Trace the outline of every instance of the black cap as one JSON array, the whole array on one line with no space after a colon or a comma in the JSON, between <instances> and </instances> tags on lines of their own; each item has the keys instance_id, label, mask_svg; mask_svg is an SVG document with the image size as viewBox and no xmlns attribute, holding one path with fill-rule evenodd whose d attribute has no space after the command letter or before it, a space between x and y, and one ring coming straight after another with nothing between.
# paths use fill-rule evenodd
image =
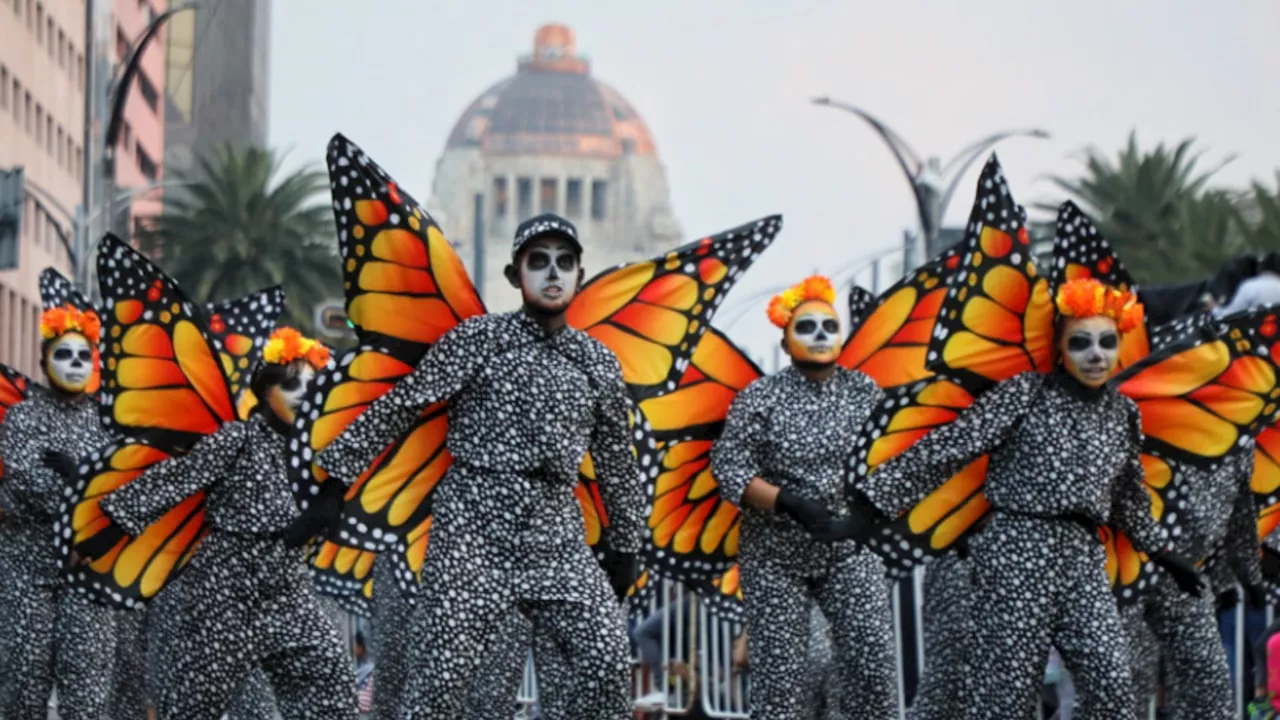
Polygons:
<instances>
[{"instance_id":1,"label":"black cap","mask_svg":"<svg viewBox=\"0 0 1280 720\"><path fill-rule=\"evenodd\" d=\"M516 257L524 246L532 240L542 237L559 237L569 241L574 247L577 253L581 256L583 249L577 237L577 230L572 222L554 213L544 213L520 223L515 232L512 249L512 258Z\"/></svg>"}]
</instances>

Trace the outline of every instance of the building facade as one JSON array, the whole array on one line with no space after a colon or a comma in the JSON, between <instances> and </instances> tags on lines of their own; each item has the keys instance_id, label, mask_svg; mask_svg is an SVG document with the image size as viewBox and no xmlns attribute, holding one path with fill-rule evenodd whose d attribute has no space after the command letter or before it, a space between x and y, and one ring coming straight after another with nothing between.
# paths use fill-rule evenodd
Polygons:
<instances>
[{"instance_id":1,"label":"building facade","mask_svg":"<svg viewBox=\"0 0 1280 720\"><path fill-rule=\"evenodd\" d=\"M509 262L512 232L521 221L542 212L557 212L576 223L585 248L584 264L589 275L617 264L658 253L678 245L683 233L671 209L667 180L653 139L641 115L620 93L591 75L589 60L577 54L574 31L563 25L545 25L535 32L533 54L519 59L516 74L493 85L472 102L455 124L437 164L429 209L464 260L488 307L496 312L518 306L518 294L505 287L501 269Z\"/></svg>"},{"instance_id":2,"label":"building facade","mask_svg":"<svg viewBox=\"0 0 1280 720\"><path fill-rule=\"evenodd\" d=\"M75 208L81 205L86 164L84 146L87 0L0 0L0 173L21 169L23 184L13 209L17 232L0 262L0 361L40 380L38 323L41 307L37 276L49 265L70 275Z\"/></svg>"},{"instance_id":3,"label":"building facade","mask_svg":"<svg viewBox=\"0 0 1280 720\"><path fill-rule=\"evenodd\" d=\"M120 237L133 238L147 219L159 215L162 209L165 144L165 120L164 93L166 73L166 27L162 26L143 52L136 75L130 86L122 112L120 131L115 150L115 190L118 197L127 198L116 206L113 226ZM114 58L117 66L125 62L132 46L156 17L167 9L168 0L113 0L111 20L114 27Z\"/></svg>"}]
</instances>

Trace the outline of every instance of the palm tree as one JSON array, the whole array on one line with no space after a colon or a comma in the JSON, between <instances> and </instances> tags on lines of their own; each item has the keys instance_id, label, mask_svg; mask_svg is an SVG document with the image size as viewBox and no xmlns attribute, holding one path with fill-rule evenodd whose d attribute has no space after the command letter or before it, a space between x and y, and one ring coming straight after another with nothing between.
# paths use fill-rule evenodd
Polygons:
<instances>
[{"instance_id":1,"label":"palm tree","mask_svg":"<svg viewBox=\"0 0 1280 720\"><path fill-rule=\"evenodd\" d=\"M163 213L140 237L144 249L161 254L161 263L194 301L207 302L230 299L276 283L284 284L287 300L283 321L311 332L315 305L340 293L341 280L332 213L324 195L329 187L325 173L307 168L279 178L280 160L272 151L253 147L242 151L223 148L200 160L198 171L178 174L185 187L179 192L166 193Z\"/></svg>"},{"instance_id":2,"label":"palm tree","mask_svg":"<svg viewBox=\"0 0 1280 720\"><path fill-rule=\"evenodd\" d=\"M1102 232L1115 247L1139 282L1171 283L1187 281L1213 273L1225 261L1241 251L1243 245L1234 208L1234 198L1226 192L1206 189L1206 184L1218 170L1234 158L1230 157L1205 172L1196 169L1203 152L1193 149L1195 139L1186 139L1171 149L1162 143L1150 152L1141 150L1135 134L1131 134L1127 144L1113 161L1094 149L1086 152L1084 173L1077 180L1053 176L1052 181L1089 212ZM1054 209L1041 204L1040 209Z\"/></svg>"},{"instance_id":3,"label":"palm tree","mask_svg":"<svg viewBox=\"0 0 1280 720\"><path fill-rule=\"evenodd\" d=\"M1280 251L1280 171L1276 175L1277 187L1274 192L1259 182L1254 182L1249 193L1243 196L1237 205L1239 214L1239 223L1244 236L1244 244L1249 250L1261 252Z\"/></svg>"}]
</instances>

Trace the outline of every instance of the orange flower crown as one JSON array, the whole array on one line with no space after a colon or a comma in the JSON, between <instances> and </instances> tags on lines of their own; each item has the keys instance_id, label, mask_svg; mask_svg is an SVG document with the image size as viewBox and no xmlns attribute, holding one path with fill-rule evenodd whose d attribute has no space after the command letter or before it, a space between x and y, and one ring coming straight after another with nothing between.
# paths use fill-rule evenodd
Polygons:
<instances>
[{"instance_id":1,"label":"orange flower crown","mask_svg":"<svg viewBox=\"0 0 1280 720\"><path fill-rule=\"evenodd\" d=\"M786 328L791 320L795 309L806 301L819 300L832 305L836 298L836 292L830 280L820 275L813 275L772 298L768 307L768 317L773 324L780 328Z\"/></svg>"},{"instance_id":2,"label":"orange flower crown","mask_svg":"<svg viewBox=\"0 0 1280 720\"><path fill-rule=\"evenodd\" d=\"M1055 300L1055 305L1059 313L1065 316L1076 318L1086 318L1098 316L1105 316L1114 319L1121 333L1129 332L1142 324L1145 314L1143 305L1138 302L1135 293L1120 290L1105 284L1094 278L1077 278L1063 284L1058 290Z\"/></svg>"},{"instance_id":3,"label":"orange flower crown","mask_svg":"<svg viewBox=\"0 0 1280 720\"><path fill-rule=\"evenodd\" d=\"M43 340L51 340L69 332L77 332L83 335L91 345L95 345L99 343L101 330L101 320L95 311L89 310L82 311L72 305L68 304L61 307L57 307L46 310L42 315L40 321L40 332Z\"/></svg>"},{"instance_id":4,"label":"orange flower crown","mask_svg":"<svg viewBox=\"0 0 1280 720\"><path fill-rule=\"evenodd\" d=\"M296 329L289 327L282 327L275 330L271 335L263 350L263 359L266 363L286 365L303 358L316 370L322 369L330 360L330 352L325 345L313 339L305 337Z\"/></svg>"}]
</instances>

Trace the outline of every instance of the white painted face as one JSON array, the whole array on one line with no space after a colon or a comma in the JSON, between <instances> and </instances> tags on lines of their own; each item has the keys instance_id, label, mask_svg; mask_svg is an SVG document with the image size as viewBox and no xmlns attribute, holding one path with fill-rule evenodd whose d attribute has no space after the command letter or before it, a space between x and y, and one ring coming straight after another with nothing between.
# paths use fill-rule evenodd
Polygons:
<instances>
[{"instance_id":1,"label":"white painted face","mask_svg":"<svg viewBox=\"0 0 1280 720\"><path fill-rule=\"evenodd\" d=\"M823 365L835 362L839 354L841 342L841 331L839 319L834 310L828 303L817 301L809 301L797 307L785 333L784 344L788 353L794 361Z\"/></svg>"},{"instance_id":2,"label":"white painted face","mask_svg":"<svg viewBox=\"0 0 1280 720\"><path fill-rule=\"evenodd\" d=\"M550 237L533 240L521 254L519 271L523 298L525 303L550 312L559 312L566 309L576 294L580 277L579 259L574 246L564 238Z\"/></svg>"},{"instance_id":3,"label":"white painted face","mask_svg":"<svg viewBox=\"0 0 1280 720\"><path fill-rule=\"evenodd\" d=\"M1093 388L1100 387L1110 379L1115 372L1119 356L1120 338L1115 321L1107 317L1099 316L1087 318L1067 320L1063 327L1059 346L1065 369L1083 385Z\"/></svg>"},{"instance_id":4,"label":"white painted face","mask_svg":"<svg viewBox=\"0 0 1280 720\"><path fill-rule=\"evenodd\" d=\"M314 369L306 361L297 361L298 365L297 372L279 384L270 387L268 391L268 405L277 416L286 422L291 424L295 419L297 409L301 403L315 375Z\"/></svg>"},{"instance_id":5,"label":"white painted face","mask_svg":"<svg viewBox=\"0 0 1280 720\"><path fill-rule=\"evenodd\" d=\"M45 371L51 383L66 393L83 393L93 372L93 350L86 338L78 333L68 332L53 341L49 347L45 365Z\"/></svg>"}]
</instances>

